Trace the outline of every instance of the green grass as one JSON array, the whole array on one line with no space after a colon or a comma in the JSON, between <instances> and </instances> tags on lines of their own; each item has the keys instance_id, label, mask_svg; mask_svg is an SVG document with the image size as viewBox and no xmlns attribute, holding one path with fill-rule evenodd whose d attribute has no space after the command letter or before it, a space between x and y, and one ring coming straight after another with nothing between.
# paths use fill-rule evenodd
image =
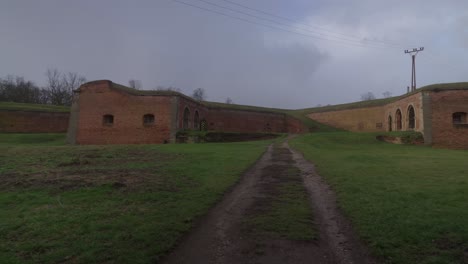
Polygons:
<instances>
[{"instance_id":1,"label":"green grass","mask_svg":"<svg viewBox=\"0 0 468 264\"><path fill-rule=\"evenodd\" d=\"M30 133L24 133L20 134L14 133L0 133L0 146L6 146L29 145L65 145L65 133L36 133L38 134Z\"/></svg>"},{"instance_id":2,"label":"green grass","mask_svg":"<svg viewBox=\"0 0 468 264\"><path fill-rule=\"evenodd\" d=\"M37 104L22 103L6 102L0 102L0 110L13 110L30 111L51 112L69 112L71 108L64 106L51 105Z\"/></svg>"},{"instance_id":3,"label":"green grass","mask_svg":"<svg viewBox=\"0 0 468 264\"><path fill-rule=\"evenodd\" d=\"M11 143L0 145L0 255L1 263L55 263L62 262L85 263L147 263L156 262L173 247L182 234L191 228L195 219L206 212L239 177L264 151L271 141L213 144L124 145L114 146L86 146L46 145L38 144L37 134L29 138L23 135L2 134L1 139L9 138ZM63 139L63 135L56 137L57 142ZM52 135L43 135L47 140Z\"/></svg>"},{"instance_id":4,"label":"green grass","mask_svg":"<svg viewBox=\"0 0 468 264\"><path fill-rule=\"evenodd\" d=\"M306 135L292 140L291 145L304 153L306 157L315 163L320 174L325 177L337 193L339 204L355 226L359 234L369 245L373 253L387 263L468 263L468 151L437 149L424 146L395 145L375 140L376 134L339 132L337 133L321 133Z\"/></svg>"}]
</instances>

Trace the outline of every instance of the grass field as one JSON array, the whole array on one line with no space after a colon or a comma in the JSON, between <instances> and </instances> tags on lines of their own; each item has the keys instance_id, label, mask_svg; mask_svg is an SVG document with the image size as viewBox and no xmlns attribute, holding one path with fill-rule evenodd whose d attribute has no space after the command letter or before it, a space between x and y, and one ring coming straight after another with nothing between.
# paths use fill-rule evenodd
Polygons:
<instances>
[{"instance_id":1,"label":"grass field","mask_svg":"<svg viewBox=\"0 0 468 264\"><path fill-rule=\"evenodd\" d=\"M126 145L114 146L63 146L64 135L30 135L0 134L0 259L2 263L57 263L61 262L84 263L154 263L171 248L180 236L192 226L194 219L206 212L239 177L264 151L271 141L213 144Z\"/></svg>"},{"instance_id":2,"label":"grass field","mask_svg":"<svg viewBox=\"0 0 468 264\"><path fill-rule=\"evenodd\" d=\"M338 132L310 134L294 139L290 145L303 152L305 156L316 164L319 173L324 176L337 192L340 206L352 221L361 237L368 242L373 253L385 263L468 263L468 151L437 149L424 146L395 145L375 140L376 134Z\"/></svg>"},{"instance_id":3,"label":"grass field","mask_svg":"<svg viewBox=\"0 0 468 264\"><path fill-rule=\"evenodd\" d=\"M37 104L22 103L8 102L0 102L0 110L13 110L30 111L51 112L69 112L71 107L53 105Z\"/></svg>"}]
</instances>

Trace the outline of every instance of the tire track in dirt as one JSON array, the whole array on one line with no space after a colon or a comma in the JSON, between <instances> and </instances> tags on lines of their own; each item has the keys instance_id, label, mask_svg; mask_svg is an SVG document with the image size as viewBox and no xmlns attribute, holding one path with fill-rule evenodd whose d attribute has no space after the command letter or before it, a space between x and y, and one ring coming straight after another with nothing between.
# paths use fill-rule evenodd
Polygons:
<instances>
[{"instance_id":1,"label":"tire track in dirt","mask_svg":"<svg viewBox=\"0 0 468 264\"><path fill-rule=\"evenodd\" d=\"M291 149L285 141L279 148L270 145L259 161L244 174L240 181L230 192L226 193L222 201L218 203L165 259L163 263L218 263L222 264L255 263L319 263L374 263L352 231L351 225L340 213L336 205L336 200L332 191L316 172L313 165L304 159L302 155ZM275 195L273 185L278 183L276 178L288 167L293 167L299 169L310 199L314 220L319 236L317 240L309 241L294 241L282 238L277 238L252 232L246 227L246 220L254 214L263 201Z\"/></svg>"}]
</instances>

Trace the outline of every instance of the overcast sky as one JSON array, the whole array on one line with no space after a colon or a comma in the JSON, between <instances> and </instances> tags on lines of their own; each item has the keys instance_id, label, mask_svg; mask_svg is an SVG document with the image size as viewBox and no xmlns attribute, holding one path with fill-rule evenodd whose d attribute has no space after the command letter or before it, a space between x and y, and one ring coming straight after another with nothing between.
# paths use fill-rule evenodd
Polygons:
<instances>
[{"instance_id":1,"label":"overcast sky","mask_svg":"<svg viewBox=\"0 0 468 264\"><path fill-rule=\"evenodd\" d=\"M157 85L178 87L187 95L200 86L205 89L210 101L224 101L229 96L235 103L294 109L322 105L358 101L363 93L370 92L379 98L386 90L397 96L405 92L411 77L411 57L402 51L422 46L426 49L417 55L417 87L434 83L468 81L468 0L429 1L371 0L342 1L320 0L158 0L139 1L93 0L68 1L64 0L0 0L0 78L10 74L22 76L42 86L45 82L45 71L49 68L80 73L89 80L106 79L126 85L129 79L141 80L144 89L154 89Z\"/></svg>"}]
</instances>

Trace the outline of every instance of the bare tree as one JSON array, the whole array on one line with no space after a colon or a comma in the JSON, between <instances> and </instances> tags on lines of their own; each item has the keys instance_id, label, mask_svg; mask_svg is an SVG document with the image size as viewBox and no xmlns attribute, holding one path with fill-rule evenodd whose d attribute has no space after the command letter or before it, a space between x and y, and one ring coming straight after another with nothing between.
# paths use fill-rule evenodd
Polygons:
<instances>
[{"instance_id":1,"label":"bare tree","mask_svg":"<svg viewBox=\"0 0 468 264\"><path fill-rule=\"evenodd\" d=\"M193 91L192 97L197 100L202 101L206 99L206 94L204 89L202 88L198 88Z\"/></svg>"},{"instance_id":2,"label":"bare tree","mask_svg":"<svg viewBox=\"0 0 468 264\"><path fill-rule=\"evenodd\" d=\"M86 82L86 78L83 76L81 76L76 73L68 72L67 74L63 74L62 77L62 84L67 93L67 95L65 98L65 105L70 105L72 104L73 96L73 92L78 88L84 83Z\"/></svg>"},{"instance_id":3,"label":"bare tree","mask_svg":"<svg viewBox=\"0 0 468 264\"><path fill-rule=\"evenodd\" d=\"M372 100L376 99L376 98L372 92L368 92L361 95L361 101L365 101Z\"/></svg>"},{"instance_id":4,"label":"bare tree","mask_svg":"<svg viewBox=\"0 0 468 264\"><path fill-rule=\"evenodd\" d=\"M130 79L128 83L131 88L139 90L142 89L142 84L140 80Z\"/></svg>"},{"instance_id":5,"label":"bare tree","mask_svg":"<svg viewBox=\"0 0 468 264\"><path fill-rule=\"evenodd\" d=\"M233 100L229 97L228 96L225 102L227 104L233 104Z\"/></svg>"},{"instance_id":6,"label":"bare tree","mask_svg":"<svg viewBox=\"0 0 468 264\"><path fill-rule=\"evenodd\" d=\"M46 73L47 81L46 89L49 91L50 102L55 105L71 105L73 97L73 91L86 81L85 77L81 76L76 73L70 73L64 74L60 73L57 69L48 69Z\"/></svg>"},{"instance_id":7,"label":"bare tree","mask_svg":"<svg viewBox=\"0 0 468 264\"><path fill-rule=\"evenodd\" d=\"M382 94L383 96L383 98L388 98L392 96L392 93L388 91L386 91Z\"/></svg>"}]
</instances>

